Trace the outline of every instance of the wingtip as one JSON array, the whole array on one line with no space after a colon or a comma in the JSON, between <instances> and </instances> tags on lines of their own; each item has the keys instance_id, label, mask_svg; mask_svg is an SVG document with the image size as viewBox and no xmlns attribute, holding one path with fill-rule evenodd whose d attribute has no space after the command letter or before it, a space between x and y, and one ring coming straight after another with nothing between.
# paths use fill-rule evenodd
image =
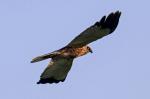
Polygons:
<instances>
[{"instance_id":1,"label":"wingtip","mask_svg":"<svg viewBox=\"0 0 150 99\"><path fill-rule=\"evenodd\" d=\"M36 83L39 84L44 84L48 83L51 84L55 83L56 84L60 82L64 82L65 80L66 79L60 80L59 80L52 78L48 78L44 79L42 78Z\"/></svg>"},{"instance_id":2,"label":"wingtip","mask_svg":"<svg viewBox=\"0 0 150 99\"><path fill-rule=\"evenodd\" d=\"M121 14L121 11L118 10L118 11L110 13L108 16L103 16L101 19L96 25L101 27L102 28L109 28L110 29L110 33L111 33L115 30L118 25ZM98 23L99 23L99 24L98 25Z\"/></svg>"},{"instance_id":3,"label":"wingtip","mask_svg":"<svg viewBox=\"0 0 150 99\"><path fill-rule=\"evenodd\" d=\"M35 58L31 60L30 63L34 63L39 61L37 60L36 60Z\"/></svg>"},{"instance_id":4,"label":"wingtip","mask_svg":"<svg viewBox=\"0 0 150 99\"><path fill-rule=\"evenodd\" d=\"M98 27L104 24L106 17L107 16L103 16L100 21L95 23L95 26L99 26Z\"/></svg>"},{"instance_id":5,"label":"wingtip","mask_svg":"<svg viewBox=\"0 0 150 99\"><path fill-rule=\"evenodd\" d=\"M119 19L122 13L122 12L118 10L118 12L117 10L114 14L117 18L118 16L118 20Z\"/></svg>"},{"instance_id":6,"label":"wingtip","mask_svg":"<svg viewBox=\"0 0 150 99\"><path fill-rule=\"evenodd\" d=\"M30 60L30 63L34 63L33 59L31 62Z\"/></svg>"},{"instance_id":7,"label":"wingtip","mask_svg":"<svg viewBox=\"0 0 150 99\"><path fill-rule=\"evenodd\" d=\"M122 12L118 10L119 11L117 11L114 13L120 17L122 13Z\"/></svg>"}]
</instances>

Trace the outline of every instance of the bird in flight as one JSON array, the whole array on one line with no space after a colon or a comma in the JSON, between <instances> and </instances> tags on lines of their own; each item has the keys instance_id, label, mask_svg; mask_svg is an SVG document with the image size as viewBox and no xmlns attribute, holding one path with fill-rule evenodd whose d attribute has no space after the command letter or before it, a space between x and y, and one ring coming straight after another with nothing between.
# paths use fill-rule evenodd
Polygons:
<instances>
[{"instance_id":1,"label":"bird in flight","mask_svg":"<svg viewBox=\"0 0 150 99\"><path fill-rule=\"evenodd\" d=\"M69 44L62 48L58 50L54 51L50 53L39 56L36 57L32 59L31 63L33 63L47 59L51 58L51 60L48 65L47 67L42 74L41 73L40 80L36 83L38 84L55 83L64 82L70 69L71 69L72 64L74 59L78 57L82 56L90 52L92 53L92 49L86 44L88 44L101 38L112 33L116 28L119 22L119 19L121 15L121 12L119 11L118 11L110 13L108 16L103 16L100 21L97 22L93 25L85 30L71 41Z\"/></svg>"}]
</instances>

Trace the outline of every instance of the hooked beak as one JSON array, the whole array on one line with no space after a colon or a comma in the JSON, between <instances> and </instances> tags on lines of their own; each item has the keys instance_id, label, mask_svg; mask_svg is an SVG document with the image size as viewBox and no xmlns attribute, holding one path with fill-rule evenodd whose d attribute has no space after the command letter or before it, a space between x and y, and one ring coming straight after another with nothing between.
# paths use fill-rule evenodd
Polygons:
<instances>
[{"instance_id":1,"label":"hooked beak","mask_svg":"<svg viewBox=\"0 0 150 99\"><path fill-rule=\"evenodd\" d=\"M90 49L89 52L92 53L93 53L92 49Z\"/></svg>"}]
</instances>

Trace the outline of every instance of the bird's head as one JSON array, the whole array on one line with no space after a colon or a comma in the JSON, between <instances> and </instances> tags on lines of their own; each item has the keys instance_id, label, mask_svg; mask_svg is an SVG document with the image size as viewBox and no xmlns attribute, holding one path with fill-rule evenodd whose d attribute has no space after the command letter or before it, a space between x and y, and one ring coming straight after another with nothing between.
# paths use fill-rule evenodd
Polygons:
<instances>
[{"instance_id":1,"label":"bird's head","mask_svg":"<svg viewBox=\"0 0 150 99\"><path fill-rule=\"evenodd\" d=\"M88 51L91 53L93 53L92 49L88 46L87 47Z\"/></svg>"}]
</instances>

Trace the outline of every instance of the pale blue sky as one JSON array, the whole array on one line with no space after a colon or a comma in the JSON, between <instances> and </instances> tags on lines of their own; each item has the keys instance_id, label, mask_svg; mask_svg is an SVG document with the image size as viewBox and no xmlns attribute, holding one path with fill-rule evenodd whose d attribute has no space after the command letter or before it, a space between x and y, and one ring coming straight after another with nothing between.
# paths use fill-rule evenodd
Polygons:
<instances>
[{"instance_id":1,"label":"pale blue sky","mask_svg":"<svg viewBox=\"0 0 150 99\"><path fill-rule=\"evenodd\" d=\"M38 0L0 0L0 60L1 58L0 67L0 99L150 99L150 23L150 1L148 0L102 0ZM75 60L72 68L65 82L63 83L48 85L50 84L42 85L37 85L36 83L47 64L49 60L43 61L38 63L32 64L30 62L33 57L53 51L64 46L82 31L93 24L100 19L104 15L108 15L111 11L121 10L122 14L119 25L114 33L102 39L90 44L94 52L93 54L89 54Z\"/></svg>"}]
</instances>

